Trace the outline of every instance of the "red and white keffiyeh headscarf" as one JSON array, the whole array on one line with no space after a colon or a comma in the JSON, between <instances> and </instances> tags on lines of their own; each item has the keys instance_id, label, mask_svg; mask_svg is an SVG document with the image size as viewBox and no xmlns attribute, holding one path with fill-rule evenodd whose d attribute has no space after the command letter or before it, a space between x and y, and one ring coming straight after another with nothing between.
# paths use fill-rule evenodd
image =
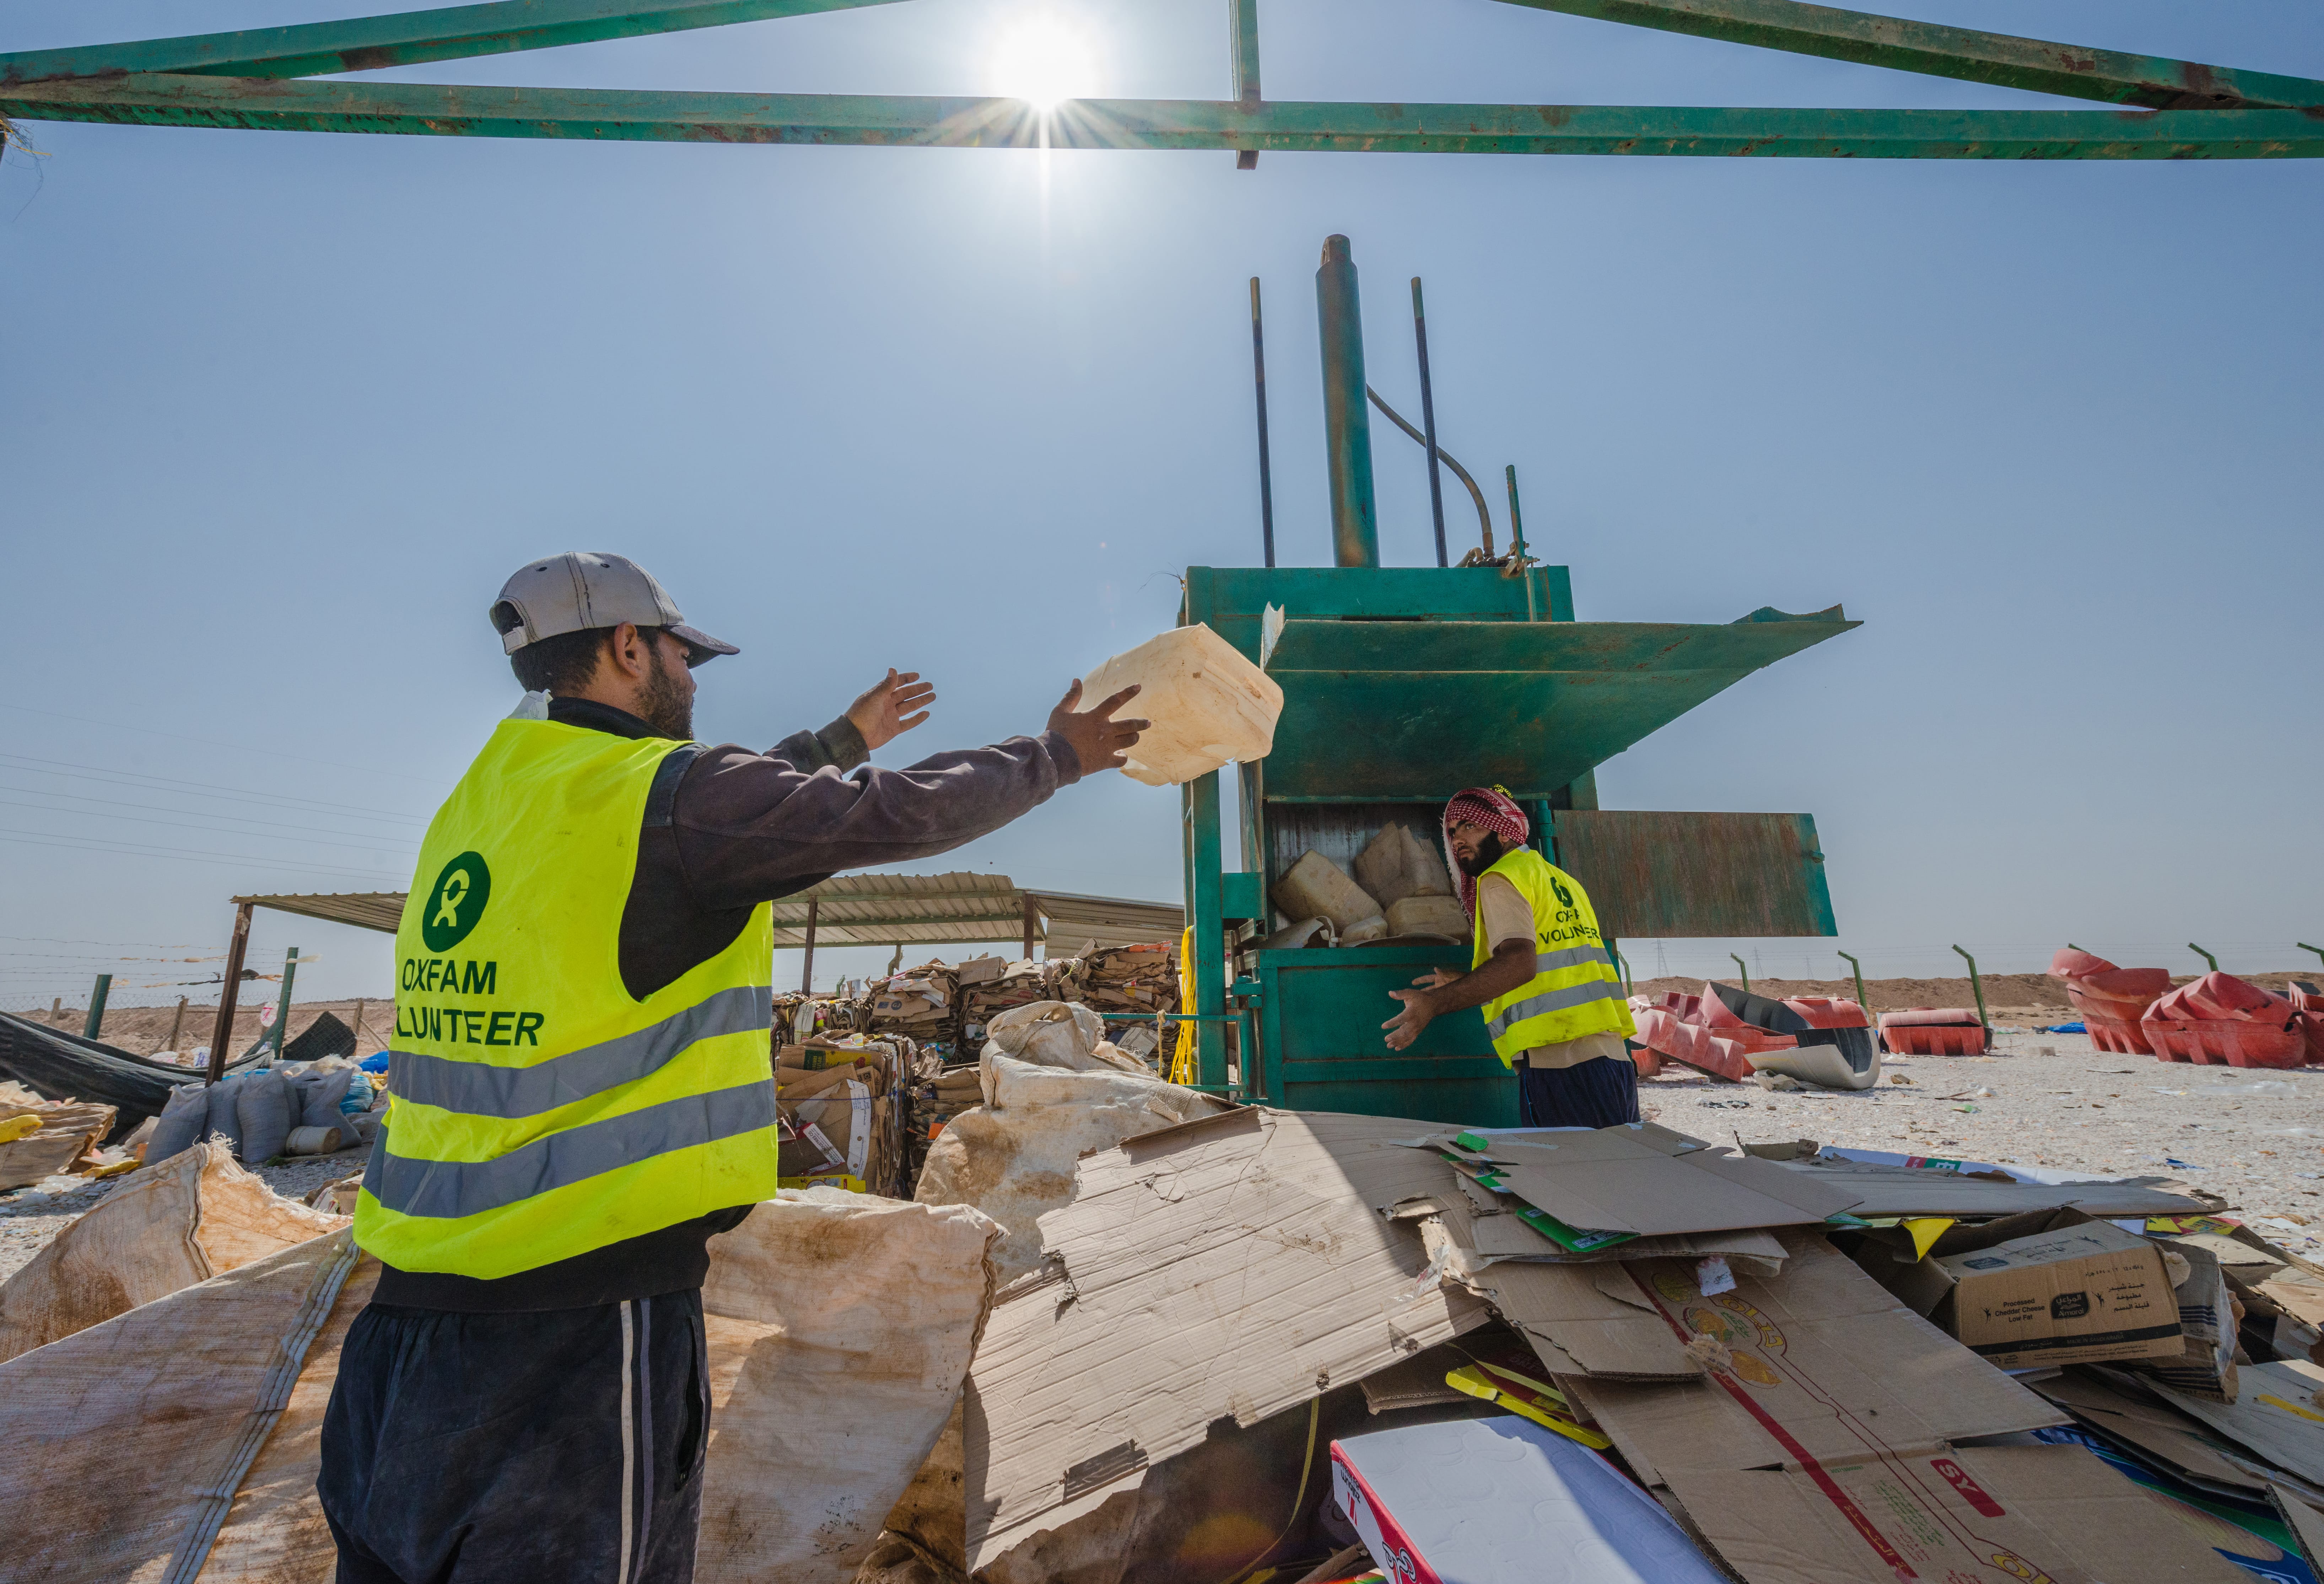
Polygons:
<instances>
[{"instance_id":1,"label":"red and white keffiyeh headscarf","mask_svg":"<svg viewBox=\"0 0 2324 1584\"><path fill-rule=\"evenodd\" d=\"M1447 870L1457 885L1464 910L1473 913L1475 906L1475 880L1463 872L1452 848L1451 831L1454 823L1468 822L1497 834L1510 848L1526 845L1531 829L1526 816L1502 787L1471 787L1453 795L1445 807L1441 826Z\"/></svg>"}]
</instances>

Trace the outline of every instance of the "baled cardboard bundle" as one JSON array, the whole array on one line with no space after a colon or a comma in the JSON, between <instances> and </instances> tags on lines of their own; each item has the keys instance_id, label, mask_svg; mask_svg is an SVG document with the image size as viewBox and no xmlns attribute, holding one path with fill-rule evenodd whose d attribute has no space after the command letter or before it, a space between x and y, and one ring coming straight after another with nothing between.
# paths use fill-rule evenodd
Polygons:
<instances>
[{"instance_id":1,"label":"baled cardboard bundle","mask_svg":"<svg viewBox=\"0 0 2324 1584\"><path fill-rule=\"evenodd\" d=\"M964 987L962 994L963 1039L972 1046L980 1042L992 1019L1010 1008L1052 998L1050 965L1028 959L1010 963L1000 972Z\"/></svg>"}]
</instances>

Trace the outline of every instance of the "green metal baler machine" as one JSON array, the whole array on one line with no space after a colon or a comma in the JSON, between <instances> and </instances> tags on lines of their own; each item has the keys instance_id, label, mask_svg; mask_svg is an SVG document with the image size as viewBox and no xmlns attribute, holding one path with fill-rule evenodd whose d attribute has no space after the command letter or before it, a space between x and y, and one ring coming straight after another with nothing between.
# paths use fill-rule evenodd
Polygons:
<instances>
[{"instance_id":1,"label":"green metal baler machine","mask_svg":"<svg viewBox=\"0 0 2324 1584\"><path fill-rule=\"evenodd\" d=\"M1332 238L1317 277L1336 559L1333 568L1189 568L1180 621L1204 624L1272 675L1286 695L1270 755L1239 766L1240 826L1232 870L1222 826L1222 770L1181 788L1198 1084L1229 1087L1229 1028L1239 1029L1234 1090L1268 1104L1500 1126L1517 1124L1516 1088L1473 1012L1439 1017L1408 1051L1388 1051L1380 1025L1398 1009L1388 995L1438 964L1468 968L1468 948L1420 940L1342 948L1266 949L1271 885L1311 848L1347 869L1373 835L1396 820L1434 846L1443 801L1467 785L1501 784L1528 811L1540 849L1587 885L1608 938L1833 935L1836 927L1812 815L1615 811L1597 808L1594 768L1754 671L1855 626L1838 607L1802 616L1764 608L1725 625L1576 621L1567 568L1529 564L1522 542L1499 563L1430 568L1379 567L1354 268L1344 238Z\"/></svg>"}]
</instances>

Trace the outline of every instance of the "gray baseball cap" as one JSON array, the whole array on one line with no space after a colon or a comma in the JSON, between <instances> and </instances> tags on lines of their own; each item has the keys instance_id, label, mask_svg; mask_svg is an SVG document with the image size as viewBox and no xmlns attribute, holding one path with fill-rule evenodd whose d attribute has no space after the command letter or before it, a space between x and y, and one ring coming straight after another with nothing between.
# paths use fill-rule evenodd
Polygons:
<instances>
[{"instance_id":1,"label":"gray baseball cap","mask_svg":"<svg viewBox=\"0 0 2324 1584\"><path fill-rule=\"evenodd\" d=\"M738 647L684 624L684 616L657 579L628 558L608 553L568 552L526 565L506 581L488 614L509 654L542 639L574 632L631 624L665 628L689 646L688 665L697 665L715 656L738 653Z\"/></svg>"}]
</instances>

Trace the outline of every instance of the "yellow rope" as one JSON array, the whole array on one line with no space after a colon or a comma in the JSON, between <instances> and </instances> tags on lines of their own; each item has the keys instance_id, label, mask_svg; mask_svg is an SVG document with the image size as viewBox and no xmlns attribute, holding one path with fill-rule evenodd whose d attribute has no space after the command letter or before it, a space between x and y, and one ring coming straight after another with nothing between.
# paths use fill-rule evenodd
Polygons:
<instances>
[{"instance_id":1,"label":"yellow rope","mask_svg":"<svg viewBox=\"0 0 2324 1584\"><path fill-rule=\"evenodd\" d=\"M1275 1539L1248 1564L1222 1584L1241 1584L1268 1556L1282 1542L1296 1522L1304 1505L1305 1496L1312 1473L1320 1413L1320 1395L1311 1400L1311 1409L1302 1477L1290 1516Z\"/></svg>"}]
</instances>

